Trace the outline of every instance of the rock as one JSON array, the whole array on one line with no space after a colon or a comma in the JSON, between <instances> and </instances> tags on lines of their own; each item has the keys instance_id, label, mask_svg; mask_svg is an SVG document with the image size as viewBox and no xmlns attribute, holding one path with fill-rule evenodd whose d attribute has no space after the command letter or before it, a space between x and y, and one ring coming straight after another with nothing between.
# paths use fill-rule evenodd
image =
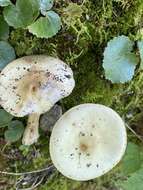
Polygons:
<instances>
[{"instance_id":1,"label":"rock","mask_svg":"<svg viewBox=\"0 0 143 190\"><path fill-rule=\"evenodd\" d=\"M57 105L55 105L50 109L51 110L47 112L42 115L40 119L40 128L44 131L46 132L49 131L51 132L53 128L53 127L58 119L60 118L62 114L62 110L61 106L60 106L56 104Z\"/></svg>"}]
</instances>

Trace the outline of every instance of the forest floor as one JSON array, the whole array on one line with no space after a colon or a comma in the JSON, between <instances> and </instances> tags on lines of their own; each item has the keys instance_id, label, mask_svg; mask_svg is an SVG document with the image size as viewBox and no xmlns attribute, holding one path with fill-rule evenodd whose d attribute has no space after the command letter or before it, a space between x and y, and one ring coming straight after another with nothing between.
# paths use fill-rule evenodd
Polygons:
<instances>
[{"instance_id":1,"label":"forest floor","mask_svg":"<svg viewBox=\"0 0 143 190\"><path fill-rule=\"evenodd\" d=\"M40 190L117 190L121 189L130 190L141 190L140 187L131 189L130 184L125 182L143 165L143 159L138 158L143 154L142 142L137 136L143 136L143 72L136 69L135 76L130 82L123 84L113 84L104 78L104 71L102 65L103 57L103 53L108 41L117 36L124 35L135 41L139 39L143 39L143 0L85 0L84 2L81 0L56 0L54 8L61 16L63 25L61 30L57 35L50 39L41 39L30 34L27 30L17 29L11 29L9 41L14 48L18 57L35 54L43 54L58 57L71 66L73 70L76 83L75 89L71 95L58 103L62 108L64 112L74 106L83 103L99 103L110 107L117 111L129 126L133 129L135 134L128 130L128 141L129 147L126 158L120 164L107 174L97 179L86 182L78 182L68 179L55 171L49 178L44 172L45 177L41 184L35 189ZM4 139L4 128L0 129L0 147L1 151L0 160L0 171L17 172L35 171L46 167L51 163L48 146L50 134L40 130L40 138L37 143L29 147L22 146L20 139L17 143L8 144ZM15 189L16 182L20 176L14 176L0 175L0 190L11 190ZM26 179L29 186L31 181L38 176L32 175ZM25 125L27 118L23 118L22 121ZM121 181L126 184L122 186ZM134 159L132 155L137 155Z\"/></svg>"}]
</instances>

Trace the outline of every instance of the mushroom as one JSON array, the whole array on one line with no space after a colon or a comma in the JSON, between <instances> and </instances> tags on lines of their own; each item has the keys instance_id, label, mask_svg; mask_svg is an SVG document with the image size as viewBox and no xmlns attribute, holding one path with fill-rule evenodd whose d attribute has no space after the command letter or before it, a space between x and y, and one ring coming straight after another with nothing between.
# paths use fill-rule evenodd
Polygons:
<instances>
[{"instance_id":1,"label":"mushroom","mask_svg":"<svg viewBox=\"0 0 143 190\"><path fill-rule=\"evenodd\" d=\"M25 130L22 142L26 145L30 145L37 141L39 134L38 132L39 120L41 114L47 111L57 102L61 99L67 96L71 93L73 89L75 84L72 71L70 67L59 59L42 55L34 55L32 56L27 56L17 59L6 66L2 71L0 75L0 102L2 107L8 112L13 115L17 117L21 117L29 115L28 122L27 126Z\"/></svg>"},{"instance_id":2,"label":"mushroom","mask_svg":"<svg viewBox=\"0 0 143 190\"><path fill-rule=\"evenodd\" d=\"M119 115L114 111L110 108L103 105L97 104L83 104L72 108L68 111L58 120L53 129L50 139L50 153L52 161L56 168L65 176L72 179L82 181L89 180L100 176L104 174L113 168L121 159L125 151L127 142L127 138L125 126L123 121Z\"/></svg>"}]
</instances>

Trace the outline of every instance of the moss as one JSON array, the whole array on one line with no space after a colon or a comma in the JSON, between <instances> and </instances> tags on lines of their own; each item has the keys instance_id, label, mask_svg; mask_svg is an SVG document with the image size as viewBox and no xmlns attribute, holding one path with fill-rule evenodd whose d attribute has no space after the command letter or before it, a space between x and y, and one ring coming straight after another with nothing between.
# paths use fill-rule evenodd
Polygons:
<instances>
[{"instance_id":1,"label":"moss","mask_svg":"<svg viewBox=\"0 0 143 190\"><path fill-rule=\"evenodd\" d=\"M112 84L104 78L104 73L102 65L103 52L108 40L116 36L124 34L135 40L139 37L138 32L142 27L143 5L142 0L105 0L101 1L97 0L85 0L83 5L81 1L76 0L79 7L78 11L72 14L72 22L68 20L71 19L71 14L65 12L65 9L71 1L67 1L57 0L55 4L55 10L60 13L63 21L63 27L59 34L50 39L39 39L32 35L26 30L17 29L15 30L11 29L9 41L12 44L16 51L17 57L33 54L45 54L53 56L57 56L69 64L73 69L76 82L76 86L72 94L68 97L61 101L64 111L78 104L90 102L104 104L113 108L130 124L134 123L143 110L143 73L137 70L134 79L129 83L122 85ZM101 178L88 182L79 183L68 179L57 173L37 189L41 190L83 190L89 189L104 190L111 189L114 185L113 181L116 181L118 173L116 170L106 175ZM11 166L15 163L18 171L30 170L43 167L50 163L50 160L48 148L48 139L50 138L43 133L37 145L32 147L26 155L27 161L25 165L23 165L23 160L13 161L10 160L9 165L14 172L16 168ZM20 145L20 141L14 146L11 145L14 149ZM36 152L40 153L34 157L31 156ZM78 14L80 10L83 14Z\"/></svg>"},{"instance_id":2,"label":"moss","mask_svg":"<svg viewBox=\"0 0 143 190\"><path fill-rule=\"evenodd\" d=\"M14 49L15 47L16 55L19 57L26 55L37 54L47 54L55 56L56 46L54 43L51 42L50 44L49 40L41 39L39 39L32 35L26 30L16 29L18 30L12 30L10 36L9 42L13 45Z\"/></svg>"},{"instance_id":3,"label":"moss","mask_svg":"<svg viewBox=\"0 0 143 190\"><path fill-rule=\"evenodd\" d=\"M41 190L63 190L74 189L78 189L80 186L80 182L75 182L77 181L70 180L61 175L57 173L52 176L51 177L46 183L47 184L41 185L42 186L38 189Z\"/></svg>"}]
</instances>

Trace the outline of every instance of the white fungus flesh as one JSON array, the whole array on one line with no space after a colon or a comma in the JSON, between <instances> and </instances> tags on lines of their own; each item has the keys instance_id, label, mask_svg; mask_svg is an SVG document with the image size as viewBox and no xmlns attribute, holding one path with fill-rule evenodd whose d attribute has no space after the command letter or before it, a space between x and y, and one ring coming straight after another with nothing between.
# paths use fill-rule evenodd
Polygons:
<instances>
[{"instance_id":1,"label":"white fungus flesh","mask_svg":"<svg viewBox=\"0 0 143 190\"><path fill-rule=\"evenodd\" d=\"M61 99L67 96L71 93L73 89L75 84L72 71L70 67L62 61L56 58L50 57L43 55L35 55L31 56L27 56L17 59L6 66L2 71L0 75L0 103L3 108L8 112L13 115L17 117L22 117L29 114L28 125L24 134L23 144L30 145L37 141L39 135L38 130L39 120L40 114L44 113L49 110L50 110L53 105Z\"/></svg>"},{"instance_id":2,"label":"white fungus flesh","mask_svg":"<svg viewBox=\"0 0 143 190\"><path fill-rule=\"evenodd\" d=\"M58 59L42 55L38 55L34 56L26 56L18 59L12 62L6 66L3 70L0 75L0 102L2 107L8 112L15 116L22 117L29 114L34 113L43 113L49 110L56 102L65 97L69 95L72 91L74 87L74 82L72 70L71 71L70 67L60 60Z\"/></svg>"},{"instance_id":3,"label":"white fungus flesh","mask_svg":"<svg viewBox=\"0 0 143 190\"><path fill-rule=\"evenodd\" d=\"M83 104L78 106L74 107L68 111L58 120L53 129L50 140L50 153L53 163L58 170L65 176L75 180L83 181L93 179L100 176L104 174L113 168L121 159L125 151L127 142L127 138L125 126L123 121L119 115L114 111L110 108L102 105L96 104Z\"/></svg>"}]
</instances>

